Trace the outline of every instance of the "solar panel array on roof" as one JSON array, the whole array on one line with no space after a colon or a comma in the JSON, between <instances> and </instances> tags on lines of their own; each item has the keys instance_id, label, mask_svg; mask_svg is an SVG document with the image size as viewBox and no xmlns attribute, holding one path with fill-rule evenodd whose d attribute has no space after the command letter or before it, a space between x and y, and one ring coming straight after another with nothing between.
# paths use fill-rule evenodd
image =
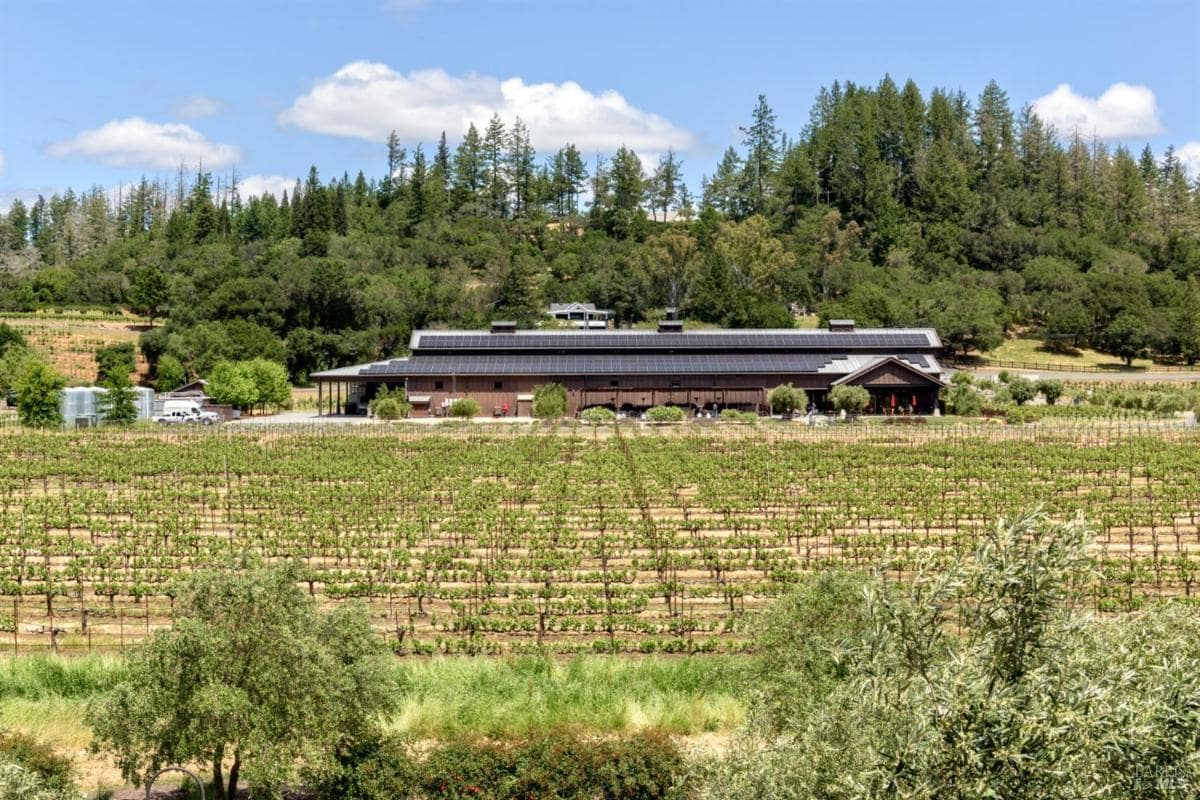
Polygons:
<instances>
[{"instance_id":1,"label":"solar panel array on roof","mask_svg":"<svg viewBox=\"0 0 1200 800\"><path fill-rule=\"evenodd\" d=\"M434 355L370 365L359 374L364 377L419 375L576 375L699 374L797 374L814 373L837 359L845 358L845 354L661 354L623 355L585 354L573 355L547 354L543 355ZM917 354L899 357L923 370L932 367L927 356Z\"/></svg>"},{"instance_id":2,"label":"solar panel array on roof","mask_svg":"<svg viewBox=\"0 0 1200 800\"><path fill-rule=\"evenodd\" d=\"M866 333L862 332L846 333L825 331L754 333L729 331L716 333L694 332L664 334L654 333L596 333L530 334L520 332L502 335L484 334L421 332L418 344L419 350L494 350L498 349L542 351L551 350L709 349L782 349L831 348L861 349L878 347L889 349L930 347L930 342L926 332L912 331Z\"/></svg>"}]
</instances>

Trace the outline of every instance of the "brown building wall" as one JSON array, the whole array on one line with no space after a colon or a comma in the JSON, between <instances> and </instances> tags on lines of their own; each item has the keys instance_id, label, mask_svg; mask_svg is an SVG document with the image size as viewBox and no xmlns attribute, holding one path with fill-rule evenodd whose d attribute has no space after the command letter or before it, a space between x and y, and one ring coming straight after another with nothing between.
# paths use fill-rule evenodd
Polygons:
<instances>
[{"instance_id":1,"label":"brown building wall","mask_svg":"<svg viewBox=\"0 0 1200 800\"><path fill-rule=\"evenodd\" d=\"M821 408L833 376L805 374L801 375L656 375L565 377L533 376L475 376L413 377L406 380L409 396L429 396L428 404L414 405L413 416L441 415L455 398L470 397L478 401L484 416L504 414L528 416L531 403L517 397L531 395L537 385L557 381L568 389L568 413L572 415L589 406L599 406L647 408L656 405L674 405L696 407L737 407L766 411L766 394L775 386L788 382L808 392L810 398ZM914 375L905 370L889 366L862 376L853 383L868 387L873 397L872 408L881 413L911 405L914 396L918 410L928 413L937 405L937 387L931 383L914 385ZM893 407L892 394L897 398Z\"/></svg>"}]
</instances>

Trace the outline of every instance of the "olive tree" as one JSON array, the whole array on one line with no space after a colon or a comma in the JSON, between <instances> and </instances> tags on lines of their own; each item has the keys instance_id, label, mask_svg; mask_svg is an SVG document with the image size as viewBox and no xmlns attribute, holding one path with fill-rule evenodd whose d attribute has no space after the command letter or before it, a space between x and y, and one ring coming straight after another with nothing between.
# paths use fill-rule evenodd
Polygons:
<instances>
[{"instance_id":1,"label":"olive tree","mask_svg":"<svg viewBox=\"0 0 1200 800\"><path fill-rule=\"evenodd\" d=\"M314 599L299 588L300 568L291 564L268 569L244 563L234 571L197 571L178 586L174 629L154 633L129 656L119 683L87 711L95 751L112 755L126 779L141 784L166 764L199 764L210 771L217 800L232 800L239 780L245 778L255 796L276 796L280 786L295 777L298 766L325 763L341 742L369 733L379 716L393 708L395 692L381 654L382 643L372 634L365 609L345 604L321 613Z\"/></svg>"},{"instance_id":2,"label":"olive tree","mask_svg":"<svg viewBox=\"0 0 1200 800\"><path fill-rule=\"evenodd\" d=\"M864 410L870 403L870 395L867 389L860 386L839 385L834 387L829 394L829 400L836 410L844 411L848 414L857 414Z\"/></svg>"},{"instance_id":3,"label":"olive tree","mask_svg":"<svg viewBox=\"0 0 1200 800\"><path fill-rule=\"evenodd\" d=\"M1009 393L1013 401L1018 405L1023 405L1036 397L1038 389L1036 384L1029 379L1019 376L1012 376L1008 382L1008 387Z\"/></svg>"},{"instance_id":4,"label":"olive tree","mask_svg":"<svg viewBox=\"0 0 1200 800\"><path fill-rule=\"evenodd\" d=\"M942 800L1129 798L1136 800L1196 797L1200 786L1200 617L1181 603L1158 606L1137 614L1106 620L1077 609L1096 576L1087 550L1093 534L1080 520L1056 525L1038 511L1001 522L984 534L974 554L937 570L933 558L909 567L915 577L902 586L884 578L890 567L886 562L833 612L811 593L779 606L760 634L763 661L750 731L735 741L726 761L710 768L699 797L726 800L757 800L762 797Z\"/></svg>"},{"instance_id":5,"label":"olive tree","mask_svg":"<svg viewBox=\"0 0 1200 800\"><path fill-rule=\"evenodd\" d=\"M803 408L807 405L808 399L804 390L795 388L791 383L777 386L768 393L768 404L773 413L788 414Z\"/></svg>"}]
</instances>

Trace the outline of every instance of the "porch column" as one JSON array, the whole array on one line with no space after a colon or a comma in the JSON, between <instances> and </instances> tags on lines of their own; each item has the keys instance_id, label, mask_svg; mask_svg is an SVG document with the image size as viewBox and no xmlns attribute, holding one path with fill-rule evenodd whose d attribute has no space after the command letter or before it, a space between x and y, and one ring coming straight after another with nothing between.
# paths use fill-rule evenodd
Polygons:
<instances>
[{"instance_id":1,"label":"porch column","mask_svg":"<svg viewBox=\"0 0 1200 800\"><path fill-rule=\"evenodd\" d=\"M317 415L319 418L322 414L323 386L323 382L318 381L318 392Z\"/></svg>"}]
</instances>

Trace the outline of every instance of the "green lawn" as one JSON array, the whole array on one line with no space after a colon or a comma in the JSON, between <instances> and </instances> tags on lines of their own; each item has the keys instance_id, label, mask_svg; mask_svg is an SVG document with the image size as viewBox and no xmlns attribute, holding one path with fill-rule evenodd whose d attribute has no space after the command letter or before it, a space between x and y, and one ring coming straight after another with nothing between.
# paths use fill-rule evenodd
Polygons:
<instances>
[{"instance_id":1,"label":"green lawn","mask_svg":"<svg viewBox=\"0 0 1200 800\"><path fill-rule=\"evenodd\" d=\"M1068 353L1057 353L1044 348L1042 340L1030 338L1012 338L1006 340L1001 346L985 354L989 359L1068 365L1079 367L1115 368L1123 368L1125 365L1122 359L1087 348L1079 348ZM1133 366L1139 368L1153 368L1153 362L1148 359L1134 359Z\"/></svg>"}]
</instances>

